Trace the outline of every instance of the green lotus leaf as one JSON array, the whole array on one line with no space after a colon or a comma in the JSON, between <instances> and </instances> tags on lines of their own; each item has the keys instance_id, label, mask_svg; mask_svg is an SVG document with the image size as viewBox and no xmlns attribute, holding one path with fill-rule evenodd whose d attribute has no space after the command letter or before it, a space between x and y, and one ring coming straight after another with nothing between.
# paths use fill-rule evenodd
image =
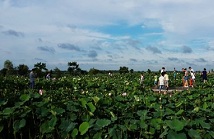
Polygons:
<instances>
[{"instance_id":1,"label":"green lotus leaf","mask_svg":"<svg viewBox=\"0 0 214 139\"><path fill-rule=\"evenodd\" d=\"M81 98L80 101L82 105L82 106L86 108L87 101L83 98Z\"/></svg>"},{"instance_id":2,"label":"green lotus leaf","mask_svg":"<svg viewBox=\"0 0 214 139\"><path fill-rule=\"evenodd\" d=\"M42 107L41 106L40 112L42 117L44 117L48 115L50 111L49 110L49 109Z\"/></svg>"},{"instance_id":3,"label":"green lotus leaf","mask_svg":"<svg viewBox=\"0 0 214 139\"><path fill-rule=\"evenodd\" d=\"M173 121L168 120L166 121L167 125L172 129L176 131L180 131L183 130L184 126L184 123L176 119L172 120Z\"/></svg>"},{"instance_id":4,"label":"green lotus leaf","mask_svg":"<svg viewBox=\"0 0 214 139\"><path fill-rule=\"evenodd\" d=\"M205 102L204 101L203 108L203 109L207 109L208 107L207 103Z\"/></svg>"},{"instance_id":5,"label":"green lotus leaf","mask_svg":"<svg viewBox=\"0 0 214 139\"><path fill-rule=\"evenodd\" d=\"M166 108L166 110L165 114L168 115L174 115L175 112L171 109L170 108Z\"/></svg>"},{"instance_id":6,"label":"green lotus leaf","mask_svg":"<svg viewBox=\"0 0 214 139\"><path fill-rule=\"evenodd\" d=\"M185 110L181 109L176 113L174 114L176 115L181 115L184 111Z\"/></svg>"},{"instance_id":7,"label":"green lotus leaf","mask_svg":"<svg viewBox=\"0 0 214 139\"><path fill-rule=\"evenodd\" d=\"M1 133L4 128L4 125L2 124L0 124L0 131Z\"/></svg>"},{"instance_id":8,"label":"green lotus leaf","mask_svg":"<svg viewBox=\"0 0 214 139\"><path fill-rule=\"evenodd\" d=\"M88 131L89 127L89 123L87 122L83 122L79 127L79 131L81 135L83 135Z\"/></svg>"},{"instance_id":9,"label":"green lotus leaf","mask_svg":"<svg viewBox=\"0 0 214 139\"><path fill-rule=\"evenodd\" d=\"M51 132L53 129L49 128L48 121L47 121L41 125L40 128L40 132L44 134L47 133Z\"/></svg>"},{"instance_id":10,"label":"green lotus leaf","mask_svg":"<svg viewBox=\"0 0 214 139\"><path fill-rule=\"evenodd\" d=\"M150 125L152 125L155 129L160 130L162 121L163 120L159 118L155 118L151 120Z\"/></svg>"},{"instance_id":11,"label":"green lotus leaf","mask_svg":"<svg viewBox=\"0 0 214 139\"><path fill-rule=\"evenodd\" d=\"M34 98L40 98L42 96L38 93L33 93L32 96Z\"/></svg>"},{"instance_id":12,"label":"green lotus leaf","mask_svg":"<svg viewBox=\"0 0 214 139\"><path fill-rule=\"evenodd\" d=\"M102 139L102 132L100 131L101 132L97 132L93 137L93 139Z\"/></svg>"},{"instance_id":13,"label":"green lotus leaf","mask_svg":"<svg viewBox=\"0 0 214 139\"><path fill-rule=\"evenodd\" d=\"M23 94L20 96L20 100L24 101L25 102L29 100L30 99L30 95L28 94Z\"/></svg>"},{"instance_id":14,"label":"green lotus leaf","mask_svg":"<svg viewBox=\"0 0 214 139\"><path fill-rule=\"evenodd\" d=\"M74 129L74 128L76 124L76 123L70 121L70 119L66 119L66 121L63 117L61 120L61 125L60 123L59 129L63 130L61 131L66 131L66 133L67 133Z\"/></svg>"},{"instance_id":15,"label":"green lotus leaf","mask_svg":"<svg viewBox=\"0 0 214 139\"><path fill-rule=\"evenodd\" d=\"M91 98L94 100L95 104L97 104L100 99L99 97L95 96Z\"/></svg>"},{"instance_id":16,"label":"green lotus leaf","mask_svg":"<svg viewBox=\"0 0 214 139\"><path fill-rule=\"evenodd\" d=\"M209 131L209 136L210 134L213 139L214 137L214 131Z\"/></svg>"},{"instance_id":17,"label":"green lotus leaf","mask_svg":"<svg viewBox=\"0 0 214 139\"><path fill-rule=\"evenodd\" d=\"M51 120L49 122L49 127L54 128L57 122L57 117L56 116L52 116Z\"/></svg>"},{"instance_id":18,"label":"green lotus leaf","mask_svg":"<svg viewBox=\"0 0 214 139\"><path fill-rule=\"evenodd\" d=\"M108 126L111 122L111 120L105 119L99 119L96 121L96 125L100 126L98 127L103 127Z\"/></svg>"},{"instance_id":19,"label":"green lotus leaf","mask_svg":"<svg viewBox=\"0 0 214 139\"><path fill-rule=\"evenodd\" d=\"M18 108L22 106L25 102L26 101L21 101L23 102L16 102L15 104L15 108Z\"/></svg>"},{"instance_id":20,"label":"green lotus leaf","mask_svg":"<svg viewBox=\"0 0 214 139\"><path fill-rule=\"evenodd\" d=\"M14 108L5 108L3 111L3 115L9 115L13 113L14 112Z\"/></svg>"},{"instance_id":21,"label":"green lotus leaf","mask_svg":"<svg viewBox=\"0 0 214 139\"><path fill-rule=\"evenodd\" d=\"M57 122L57 118L54 116L50 119L52 120L45 121L40 127L40 132L44 134L44 133L48 133L52 132L55 128L56 122Z\"/></svg>"},{"instance_id":22,"label":"green lotus leaf","mask_svg":"<svg viewBox=\"0 0 214 139\"><path fill-rule=\"evenodd\" d=\"M195 107L193 110L193 112L198 112L200 108L199 107Z\"/></svg>"},{"instance_id":23,"label":"green lotus leaf","mask_svg":"<svg viewBox=\"0 0 214 139\"><path fill-rule=\"evenodd\" d=\"M24 119L20 119L22 120L16 120L13 125L13 128L15 132L17 132L26 125L26 120Z\"/></svg>"},{"instance_id":24,"label":"green lotus leaf","mask_svg":"<svg viewBox=\"0 0 214 139\"><path fill-rule=\"evenodd\" d=\"M188 135L192 138L197 139L201 139L200 133L198 132L201 132L193 129L189 129L191 130L188 130Z\"/></svg>"},{"instance_id":25,"label":"green lotus leaf","mask_svg":"<svg viewBox=\"0 0 214 139\"><path fill-rule=\"evenodd\" d=\"M110 128L109 127L108 133L111 138L114 134L115 136L115 133L117 128L116 124L114 127Z\"/></svg>"},{"instance_id":26,"label":"green lotus leaf","mask_svg":"<svg viewBox=\"0 0 214 139\"><path fill-rule=\"evenodd\" d=\"M144 120L147 119L147 115L148 111L146 110L139 110L138 112L137 110L137 115L141 117L139 118Z\"/></svg>"},{"instance_id":27,"label":"green lotus leaf","mask_svg":"<svg viewBox=\"0 0 214 139\"><path fill-rule=\"evenodd\" d=\"M0 106L6 105L8 101L4 100L0 100Z\"/></svg>"},{"instance_id":28,"label":"green lotus leaf","mask_svg":"<svg viewBox=\"0 0 214 139\"><path fill-rule=\"evenodd\" d=\"M176 103L175 104L176 107L180 107L183 103L183 101L180 101Z\"/></svg>"},{"instance_id":29,"label":"green lotus leaf","mask_svg":"<svg viewBox=\"0 0 214 139\"><path fill-rule=\"evenodd\" d=\"M54 108L53 111L55 111L57 115L60 115L64 113L66 111L64 109L60 108Z\"/></svg>"},{"instance_id":30,"label":"green lotus leaf","mask_svg":"<svg viewBox=\"0 0 214 139\"><path fill-rule=\"evenodd\" d=\"M66 129L66 132L69 132L75 127L76 123L71 122Z\"/></svg>"},{"instance_id":31,"label":"green lotus leaf","mask_svg":"<svg viewBox=\"0 0 214 139\"><path fill-rule=\"evenodd\" d=\"M89 106L91 112L93 113L96 109L96 107L92 104L94 103L90 102L86 104Z\"/></svg>"},{"instance_id":32,"label":"green lotus leaf","mask_svg":"<svg viewBox=\"0 0 214 139\"><path fill-rule=\"evenodd\" d=\"M210 126L210 124L203 121L201 121L200 124L203 128L208 129L210 129L211 124Z\"/></svg>"},{"instance_id":33,"label":"green lotus leaf","mask_svg":"<svg viewBox=\"0 0 214 139\"><path fill-rule=\"evenodd\" d=\"M78 129L76 127L72 132L71 134L74 139L78 134Z\"/></svg>"},{"instance_id":34,"label":"green lotus leaf","mask_svg":"<svg viewBox=\"0 0 214 139\"><path fill-rule=\"evenodd\" d=\"M160 138L164 138L167 134L168 136L168 128L166 128L165 127L164 132L163 131L159 137Z\"/></svg>"},{"instance_id":35,"label":"green lotus leaf","mask_svg":"<svg viewBox=\"0 0 214 139\"><path fill-rule=\"evenodd\" d=\"M167 139L187 139L186 135L183 133L177 133L171 130L168 132Z\"/></svg>"},{"instance_id":36,"label":"green lotus leaf","mask_svg":"<svg viewBox=\"0 0 214 139\"><path fill-rule=\"evenodd\" d=\"M140 127L144 129L147 129L148 127L148 123L147 125L145 121L141 119L140 122Z\"/></svg>"}]
</instances>

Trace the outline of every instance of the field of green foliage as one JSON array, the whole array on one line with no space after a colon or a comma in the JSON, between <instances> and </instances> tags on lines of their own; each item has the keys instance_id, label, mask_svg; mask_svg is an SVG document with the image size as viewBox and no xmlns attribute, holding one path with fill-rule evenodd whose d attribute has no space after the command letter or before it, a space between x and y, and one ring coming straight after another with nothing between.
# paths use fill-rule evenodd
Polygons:
<instances>
[{"instance_id":1,"label":"field of green foliage","mask_svg":"<svg viewBox=\"0 0 214 139\"><path fill-rule=\"evenodd\" d=\"M28 139L41 139L45 138L58 139L82 138L87 139L121 139L140 138L151 139L155 138L172 139L182 139L193 138L198 139L203 138L210 139L214 138L214 75L208 75L208 83L204 84L200 79L198 74L195 87L181 92L173 92L172 98L167 95L159 94L152 91L153 83L153 77L154 73L145 73L144 89L139 83L140 73L129 73L127 74L116 74L111 77L107 75L88 75L71 77L64 77L54 80L36 79L36 89L29 89L29 79L25 77L1 77L0 92L0 138ZM170 73L170 87L182 86L181 74L178 74L178 79L174 82L172 73ZM43 94L39 95L39 89L42 89Z\"/></svg>"}]
</instances>

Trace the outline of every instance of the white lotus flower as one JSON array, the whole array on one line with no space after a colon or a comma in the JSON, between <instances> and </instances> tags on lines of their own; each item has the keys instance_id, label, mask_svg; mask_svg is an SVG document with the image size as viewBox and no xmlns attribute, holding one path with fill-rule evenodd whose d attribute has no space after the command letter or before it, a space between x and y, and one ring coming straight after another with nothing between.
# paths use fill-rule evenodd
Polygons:
<instances>
[{"instance_id":1,"label":"white lotus flower","mask_svg":"<svg viewBox=\"0 0 214 139\"><path fill-rule=\"evenodd\" d=\"M125 92L121 94L123 95L121 96L126 96L128 94Z\"/></svg>"}]
</instances>

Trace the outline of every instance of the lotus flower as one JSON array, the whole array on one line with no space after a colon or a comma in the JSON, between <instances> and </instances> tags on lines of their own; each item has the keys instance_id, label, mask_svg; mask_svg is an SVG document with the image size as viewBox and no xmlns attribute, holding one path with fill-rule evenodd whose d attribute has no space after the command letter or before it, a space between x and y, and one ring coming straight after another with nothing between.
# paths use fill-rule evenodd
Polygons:
<instances>
[{"instance_id":1,"label":"lotus flower","mask_svg":"<svg viewBox=\"0 0 214 139\"><path fill-rule=\"evenodd\" d=\"M121 94L123 95L121 96L126 96L128 94L125 92Z\"/></svg>"},{"instance_id":2,"label":"lotus flower","mask_svg":"<svg viewBox=\"0 0 214 139\"><path fill-rule=\"evenodd\" d=\"M39 91L40 96L41 95L43 94L43 90L41 88Z\"/></svg>"}]
</instances>

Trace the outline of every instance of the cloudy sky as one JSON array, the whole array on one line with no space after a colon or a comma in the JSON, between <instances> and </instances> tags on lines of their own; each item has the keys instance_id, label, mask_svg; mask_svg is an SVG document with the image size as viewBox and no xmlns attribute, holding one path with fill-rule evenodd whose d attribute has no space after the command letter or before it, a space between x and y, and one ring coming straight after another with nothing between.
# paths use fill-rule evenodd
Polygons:
<instances>
[{"instance_id":1,"label":"cloudy sky","mask_svg":"<svg viewBox=\"0 0 214 139\"><path fill-rule=\"evenodd\" d=\"M208 70L213 69L214 59L214 12L213 8L214 0L116 0L21 0L0 0L0 68L3 68L5 60L10 60L15 67L21 64L26 64L31 68L38 62L46 63L48 69L58 68L62 70L67 70L67 64L74 61L78 63L81 69L86 70L93 68L104 70L119 70L120 67L125 66L136 71L140 71L149 69L154 70L158 70L164 66L168 70L173 70L174 67L179 70L183 67L192 67L196 70L202 70L205 66Z\"/></svg>"}]
</instances>

